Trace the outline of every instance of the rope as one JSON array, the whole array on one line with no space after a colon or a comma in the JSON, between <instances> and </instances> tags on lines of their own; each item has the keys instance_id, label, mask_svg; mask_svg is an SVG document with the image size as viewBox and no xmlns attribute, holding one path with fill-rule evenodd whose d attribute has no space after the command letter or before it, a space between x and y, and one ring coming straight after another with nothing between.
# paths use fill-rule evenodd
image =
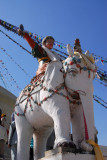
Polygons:
<instances>
[{"instance_id":1,"label":"rope","mask_svg":"<svg viewBox=\"0 0 107 160\"><path fill-rule=\"evenodd\" d=\"M17 29L18 31L19 27L17 27L0 19L0 25L4 27L6 29L12 31L17 34L18 34ZM33 33L29 32L28 33L32 38L33 39L36 41L39 41L41 44L43 37ZM66 48L66 45L63 43L56 41L55 40L55 45L61 48L62 49ZM102 64L103 62L107 62L107 58L105 57L98 56L93 53L91 54L95 56L95 58L96 60L96 57L100 57L101 59ZM60 44L57 44L58 43Z\"/></svg>"},{"instance_id":2,"label":"rope","mask_svg":"<svg viewBox=\"0 0 107 160\"><path fill-rule=\"evenodd\" d=\"M21 45L8 35L1 30L0 31L2 34L3 34L15 43L22 48L22 49L31 54L31 52L29 51ZM57 51L65 55L64 57L63 55L57 54L59 55L63 58L65 59L66 57L65 56L68 56L65 52L61 52L60 50L53 48L53 50ZM106 106L103 104L98 101L100 100L95 99L95 98L94 96L94 100L100 104L104 107L107 108L107 106ZM101 73L101 71L97 70L97 71ZM104 71L105 73L107 72L105 71ZM4 49L3 51L5 51ZM17 65L18 65L18 64L17 63ZM21 67L20 66L20 68L21 68ZM24 70L24 69L23 68L23 70ZM101 70L102 70L102 69L101 68ZM25 70L25 72L26 72L26 71ZM102 72L102 74L103 74L103 73Z\"/></svg>"},{"instance_id":3,"label":"rope","mask_svg":"<svg viewBox=\"0 0 107 160\"><path fill-rule=\"evenodd\" d=\"M12 58L13 57L9 55L4 48L1 48L1 49L11 60L13 62L26 74L30 79L31 77L19 64Z\"/></svg>"}]
</instances>

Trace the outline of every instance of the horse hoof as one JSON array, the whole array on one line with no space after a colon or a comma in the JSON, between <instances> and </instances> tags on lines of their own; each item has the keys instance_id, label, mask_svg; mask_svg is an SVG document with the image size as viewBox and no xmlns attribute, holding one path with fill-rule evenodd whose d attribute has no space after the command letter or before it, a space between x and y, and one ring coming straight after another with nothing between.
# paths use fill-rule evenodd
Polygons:
<instances>
[{"instance_id":1,"label":"horse hoof","mask_svg":"<svg viewBox=\"0 0 107 160\"><path fill-rule=\"evenodd\" d=\"M58 142L57 147L63 147L72 148L76 149L76 145L72 142L62 142L64 143L59 143Z\"/></svg>"},{"instance_id":2,"label":"horse hoof","mask_svg":"<svg viewBox=\"0 0 107 160\"><path fill-rule=\"evenodd\" d=\"M90 151L90 154L93 150L93 149L92 145L89 144L84 141L82 141L79 145L81 150L85 150L84 151L89 153Z\"/></svg>"}]
</instances>

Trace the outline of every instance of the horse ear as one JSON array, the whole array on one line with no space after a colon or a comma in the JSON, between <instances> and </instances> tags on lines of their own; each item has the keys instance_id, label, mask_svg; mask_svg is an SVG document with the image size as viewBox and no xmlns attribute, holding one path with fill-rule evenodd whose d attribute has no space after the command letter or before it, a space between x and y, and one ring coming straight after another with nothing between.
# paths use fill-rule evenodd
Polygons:
<instances>
[{"instance_id":1,"label":"horse ear","mask_svg":"<svg viewBox=\"0 0 107 160\"><path fill-rule=\"evenodd\" d=\"M70 56L74 55L73 54L73 50L71 48L70 44L67 44L67 51Z\"/></svg>"},{"instance_id":2,"label":"horse ear","mask_svg":"<svg viewBox=\"0 0 107 160\"><path fill-rule=\"evenodd\" d=\"M89 56L89 51L88 49L85 53L86 56Z\"/></svg>"},{"instance_id":3,"label":"horse ear","mask_svg":"<svg viewBox=\"0 0 107 160\"><path fill-rule=\"evenodd\" d=\"M93 63L95 63L94 56L93 58L92 53L91 55L88 49L85 53L86 57Z\"/></svg>"}]
</instances>

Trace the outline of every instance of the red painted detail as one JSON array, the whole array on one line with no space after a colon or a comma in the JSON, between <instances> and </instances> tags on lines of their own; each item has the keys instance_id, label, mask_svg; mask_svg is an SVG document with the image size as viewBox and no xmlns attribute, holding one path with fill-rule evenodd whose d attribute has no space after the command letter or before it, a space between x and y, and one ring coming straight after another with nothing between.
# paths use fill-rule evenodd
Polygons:
<instances>
[{"instance_id":1,"label":"red painted detail","mask_svg":"<svg viewBox=\"0 0 107 160\"><path fill-rule=\"evenodd\" d=\"M88 78L90 78L90 72L88 75Z\"/></svg>"},{"instance_id":2,"label":"red painted detail","mask_svg":"<svg viewBox=\"0 0 107 160\"><path fill-rule=\"evenodd\" d=\"M64 74L64 79L66 76L66 74Z\"/></svg>"},{"instance_id":3,"label":"red painted detail","mask_svg":"<svg viewBox=\"0 0 107 160\"><path fill-rule=\"evenodd\" d=\"M30 97L31 96L29 92L28 97Z\"/></svg>"},{"instance_id":4,"label":"red painted detail","mask_svg":"<svg viewBox=\"0 0 107 160\"><path fill-rule=\"evenodd\" d=\"M59 91L57 90L53 91L56 93Z\"/></svg>"},{"instance_id":5,"label":"red painted detail","mask_svg":"<svg viewBox=\"0 0 107 160\"><path fill-rule=\"evenodd\" d=\"M71 102L74 104L76 104L76 101Z\"/></svg>"},{"instance_id":6,"label":"red painted detail","mask_svg":"<svg viewBox=\"0 0 107 160\"><path fill-rule=\"evenodd\" d=\"M83 110L83 113L84 122L85 130L85 139L88 140L89 138L87 125L85 115Z\"/></svg>"},{"instance_id":7,"label":"red painted detail","mask_svg":"<svg viewBox=\"0 0 107 160\"><path fill-rule=\"evenodd\" d=\"M75 65L77 66L75 67L80 68L80 65L78 64Z\"/></svg>"},{"instance_id":8,"label":"red painted detail","mask_svg":"<svg viewBox=\"0 0 107 160\"><path fill-rule=\"evenodd\" d=\"M73 65L75 63L71 61L69 64L69 65Z\"/></svg>"},{"instance_id":9,"label":"red painted detail","mask_svg":"<svg viewBox=\"0 0 107 160\"><path fill-rule=\"evenodd\" d=\"M69 101L69 97L67 96L66 97Z\"/></svg>"},{"instance_id":10,"label":"red painted detail","mask_svg":"<svg viewBox=\"0 0 107 160\"><path fill-rule=\"evenodd\" d=\"M45 97L44 100L45 102L47 99L47 97Z\"/></svg>"}]
</instances>

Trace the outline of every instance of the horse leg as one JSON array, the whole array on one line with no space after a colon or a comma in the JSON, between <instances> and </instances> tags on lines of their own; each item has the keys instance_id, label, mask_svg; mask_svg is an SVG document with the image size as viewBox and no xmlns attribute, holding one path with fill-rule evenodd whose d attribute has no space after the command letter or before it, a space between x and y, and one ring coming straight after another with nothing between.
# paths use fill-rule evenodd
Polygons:
<instances>
[{"instance_id":1,"label":"horse leg","mask_svg":"<svg viewBox=\"0 0 107 160\"><path fill-rule=\"evenodd\" d=\"M49 136L52 132L53 128L47 127L46 127L42 129L37 132L36 131L33 135L34 145L34 150L33 148L34 152L34 160L38 160L38 159L43 157L45 154L47 141Z\"/></svg>"},{"instance_id":2,"label":"horse leg","mask_svg":"<svg viewBox=\"0 0 107 160\"><path fill-rule=\"evenodd\" d=\"M33 133L33 129L29 123L27 121L25 117L26 116L17 116L16 114L15 119L17 134L18 141L17 144L17 160L29 160L29 153L30 147L30 143Z\"/></svg>"},{"instance_id":3,"label":"horse leg","mask_svg":"<svg viewBox=\"0 0 107 160\"><path fill-rule=\"evenodd\" d=\"M95 137L94 136L95 131L94 118L93 103L93 94L89 93L87 93L86 96L80 95L80 98L82 103L83 109L82 113L84 118L85 130L87 127L88 135L86 135L86 139L90 139L94 140Z\"/></svg>"},{"instance_id":4,"label":"horse leg","mask_svg":"<svg viewBox=\"0 0 107 160\"><path fill-rule=\"evenodd\" d=\"M49 100L44 102L43 106L44 106L45 109L48 105L47 113L53 120L54 121L54 125L55 137L56 137L55 142L55 147L65 142L69 143L71 142L70 137L70 122L71 124L70 112L69 101L64 97L57 94L56 94L51 97L53 98L49 98ZM67 94L65 90L61 90L60 92L65 95Z\"/></svg>"},{"instance_id":5,"label":"horse leg","mask_svg":"<svg viewBox=\"0 0 107 160\"><path fill-rule=\"evenodd\" d=\"M72 129L73 141L76 145L77 149L80 147L78 145L79 143L80 142L84 139L85 139L85 135L84 122L83 115L81 114L83 111L81 103L80 105L75 104L75 107L74 105L72 106L71 104L70 108L71 106L71 117ZM72 111L72 107L74 107L73 109Z\"/></svg>"},{"instance_id":6,"label":"horse leg","mask_svg":"<svg viewBox=\"0 0 107 160\"><path fill-rule=\"evenodd\" d=\"M82 103L83 109L82 113L84 121L85 135L85 140L95 140L95 136L96 132L95 128L94 119L93 103L93 94L91 93L87 93L86 96L82 95L80 95L80 98ZM84 147L82 148L86 148L88 149L87 146L88 148L87 144L84 142L80 144ZM89 147L90 148L89 151L93 150L92 149L92 147ZM89 146L91 146L90 144Z\"/></svg>"}]
</instances>

